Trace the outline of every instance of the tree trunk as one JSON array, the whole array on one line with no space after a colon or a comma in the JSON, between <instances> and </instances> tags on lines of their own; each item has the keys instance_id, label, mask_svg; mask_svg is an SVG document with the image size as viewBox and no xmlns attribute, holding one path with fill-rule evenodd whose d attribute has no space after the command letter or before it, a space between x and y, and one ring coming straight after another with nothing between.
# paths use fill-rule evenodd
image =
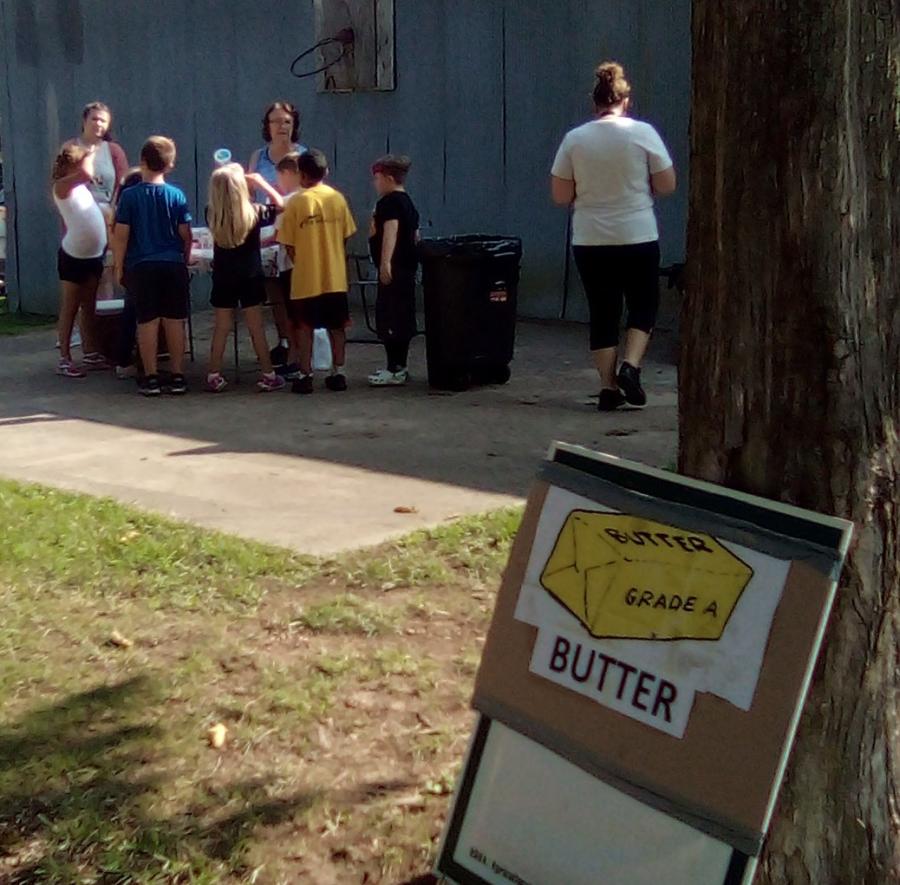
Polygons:
<instances>
[{"instance_id":1,"label":"tree trunk","mask_svg":"<svg viewBox=\"0 0 900 885\"><path fill-rule=\"evenodd\" d=\"M900 698L900 379L900 18L896 0L742 0L694 0L691 191L680 386L680 468L684 473L851 519L857 531L757 881L790 885L880 885L900 881L900 736L897 705Z\"/></svg>"}]
</instances>

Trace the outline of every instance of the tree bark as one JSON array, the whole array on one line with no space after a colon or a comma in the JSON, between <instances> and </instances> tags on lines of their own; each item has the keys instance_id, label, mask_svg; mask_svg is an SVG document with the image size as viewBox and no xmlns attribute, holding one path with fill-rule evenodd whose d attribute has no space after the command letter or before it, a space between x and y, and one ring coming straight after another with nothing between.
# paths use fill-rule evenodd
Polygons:
<instances>
[{"instance_id":1,"label":"tree bark","mask_svg":"<svg viewBox=\"0 0 900 885\"><path fill-rule=\"evenodd\" d=\"M900 698L900 226L900 16L896 0L740 0L694 0L691 181L687 291L683 307L680 379L680 470L688 474L854 520L856 533L757 881L790 885L880 885L900 881L900 736L897 705Z\"/></svg>"}]
</instances>

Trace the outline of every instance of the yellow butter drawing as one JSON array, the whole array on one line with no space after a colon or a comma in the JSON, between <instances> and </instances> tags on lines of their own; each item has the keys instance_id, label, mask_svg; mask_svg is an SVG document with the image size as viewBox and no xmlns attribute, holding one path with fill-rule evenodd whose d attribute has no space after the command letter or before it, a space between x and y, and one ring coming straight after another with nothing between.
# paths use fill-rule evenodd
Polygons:
<instances>
[{"instance_id":1,"label":"yellow butter drawing","mask_svg":"<svg viewBox=\"0 0 900 885\"><path fill-rule=\"evenodd\" d=\"M733 609L754 573L750 567L709 535L687 531L639 517L574 510L567 517L541 576L541 585L582 623L592 636L599 638L674 640L680 639L719 640Z\"/></svg>"}]
</instances>

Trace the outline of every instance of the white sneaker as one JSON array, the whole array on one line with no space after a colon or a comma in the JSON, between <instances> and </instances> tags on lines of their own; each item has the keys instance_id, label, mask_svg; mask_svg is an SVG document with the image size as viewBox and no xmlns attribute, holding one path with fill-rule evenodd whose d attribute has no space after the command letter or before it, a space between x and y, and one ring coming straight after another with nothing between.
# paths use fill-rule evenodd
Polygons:
<instances>
[{"instance_id":1,"label":"white sneaker","mask_svg":"<svg viewBox=\"0 0 900 885\"><path fill-rule=\"evenodd\" d=\"M81 347L82 343L81 335L79 330L76 326L73 330L70 340L70 348L74 348ZM60 343L58 339L55 344L55 349L60 349Z\"/></svg>"},{"instance_id":2,"label":"white sneaker","mask_svg":"<svg viewBox=\"0 0 900 885\"><path fill-rule=\"evenodd\" d=\"M404 368L396 372L392 372L386 369L382 369L368 377L368 381L369 385L374 387L387 386L401 386L407 383L409 376L408 370Z\"/></svg>"}]
</instances>

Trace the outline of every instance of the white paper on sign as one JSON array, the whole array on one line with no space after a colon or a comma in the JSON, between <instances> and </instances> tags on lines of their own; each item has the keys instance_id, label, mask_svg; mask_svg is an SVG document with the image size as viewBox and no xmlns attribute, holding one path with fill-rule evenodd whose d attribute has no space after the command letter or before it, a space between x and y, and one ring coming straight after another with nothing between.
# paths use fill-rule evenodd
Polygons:
<instances>
[{"instance_id":1,"label":"white paper on sign","mask_svg":"<svg viewBox=\"0 0 900 885\"><path fill-rule=\"evenodd\" d=\"M494 721L482 754L454 855L455 862L491 885L522 885L624 883L631 885L694 885L724 882L732 854L731 847L609 786L551 751Z\"/></svg>"},{"instance_id":2,"label":"white paper on sign","mask_svg":"<svg viewBox=\"0 0 900 885\"><path fill-rule=\"evenodd\" d=\"M715 540L752 570L752 576L737 601L720 637L714 641L687 639L664 641L649 639L597 639L591 636L579 620L543 588L541 577L567 519L576 510L604 513L616 512L589 499L551 486L545 500L515 612L516 619L537 627L542 631L558 631L565 635L580 637L592 647L617 660L623 660L650 673L663 674L675 684L716 695L744 710L751 708L774 614L780 601L790 563L728 541Z\"/></svg>"},{"instance_id":3,"label":"white paper on sign","mask_svg":"<svg viewBox=\"0 0 900 885\"><path fill-rule=\"evenodd\" d=\"M540 627L533 650L530 671L563 687L572 690L616 711L678 738L683 736L694 699L694 686L668 674L646 670L626 657L616 657L607 650L608 643Z\"/></svg>"}]
</instances>

